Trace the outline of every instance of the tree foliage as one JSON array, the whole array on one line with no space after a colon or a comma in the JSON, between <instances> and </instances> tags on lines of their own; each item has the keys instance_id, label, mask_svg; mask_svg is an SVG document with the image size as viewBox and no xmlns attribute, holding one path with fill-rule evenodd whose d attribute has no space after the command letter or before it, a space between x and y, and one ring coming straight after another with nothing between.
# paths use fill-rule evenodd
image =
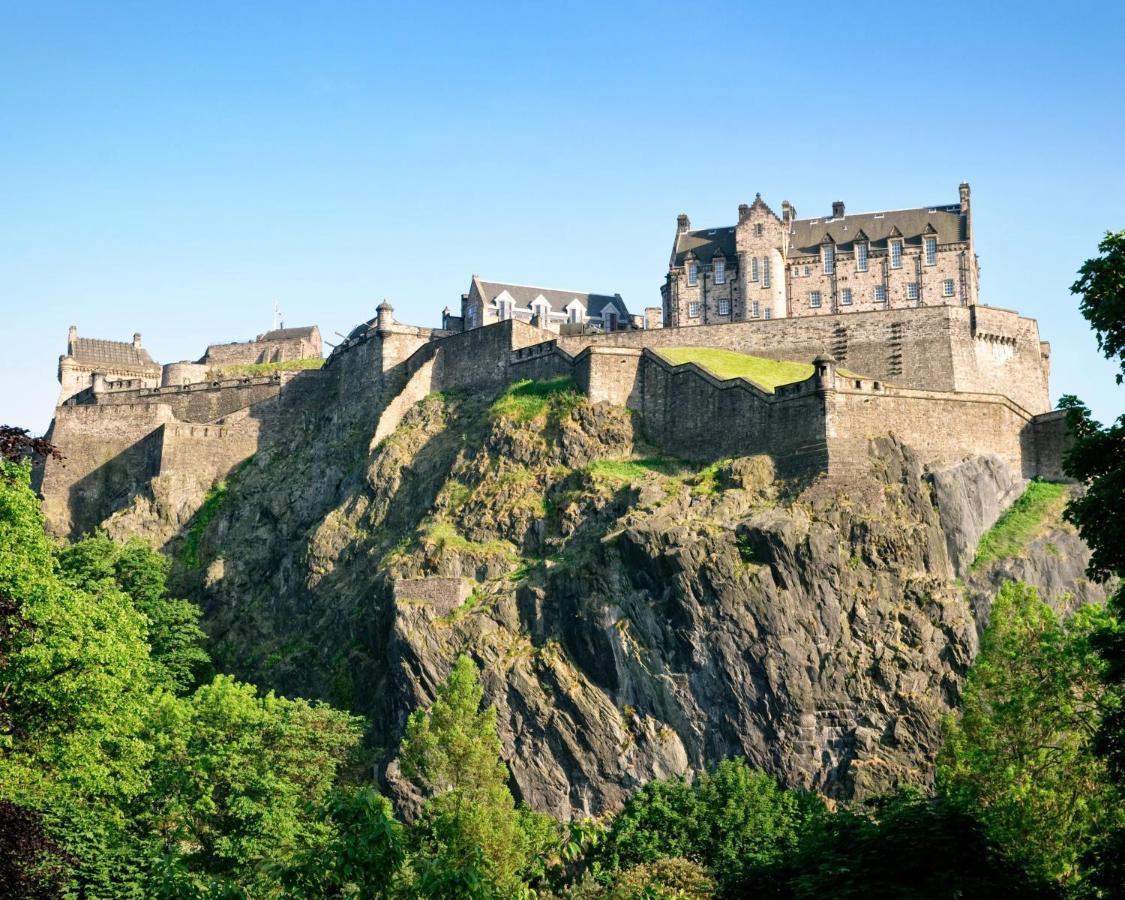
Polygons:
<instances>
[{"instance_id":1,"label":"tree foliage","mask_svg":"<svg viewBox=\"0 0 1125 900\"><path fill-rule=\"evenodd\" d=\"M1094 754L1092 741L1097 728L1104 689L1100 679L1102 665L1090 639L1108 620L1101 607L1085 606L1063 621L1026 584L1008 583L996 596L980 652L966 679L960 718L948 723L946 744L938 764L938 783L944 794L962 808L975 809L993 837L1013 858L1021 858L1030 869L1066 884L1080 879L1080 854L1103 829L1123 823L1112 788L1107 781L1104 762Z\"/></svg>"},{"instance_id":2,"label":"tree foliage","mask_svg":"<svg viewBox=\"0 0 1125 900\"><path fill-rule=\"evenodd\" d=\"M1086 261L1079 270L1078 278L1071 287L1071 292L1081 296L1080 311L1095 329L1099 348L1107 358L1118 362L1120 369L1116 379L1119 384L1125 379L1125 231L1106 233L1098 247L1099 255Z\"/></svg>"}]
</instances>

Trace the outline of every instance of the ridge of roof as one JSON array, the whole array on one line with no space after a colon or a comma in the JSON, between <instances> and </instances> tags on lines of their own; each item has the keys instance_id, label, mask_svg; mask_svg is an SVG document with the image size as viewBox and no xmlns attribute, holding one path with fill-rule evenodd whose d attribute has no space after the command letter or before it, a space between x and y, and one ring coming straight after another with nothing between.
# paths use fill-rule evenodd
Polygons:
<instances>
[{"instance_id":1,"label":"ridge of roof","mask_svg":"<svg viewBox=\"0 0 1125 900\"><path fill-rule=\"evenodd\" d=\"M612 298L620 296L618 294L611 294L582 291L573 291L566 289L544 287L540 285L534 285L510 282L492 281L482 278L476 277L480 284L485 285L520 288L558 293L569 294L573 296L595 296Z\"/></svg>"}]
</instances>

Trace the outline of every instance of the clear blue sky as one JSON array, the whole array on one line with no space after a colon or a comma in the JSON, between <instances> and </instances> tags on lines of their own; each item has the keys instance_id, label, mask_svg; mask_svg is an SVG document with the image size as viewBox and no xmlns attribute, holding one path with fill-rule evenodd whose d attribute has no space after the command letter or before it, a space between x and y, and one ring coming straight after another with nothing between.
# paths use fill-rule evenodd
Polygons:
<instances>
[{"instance_id":1,"label":"clear blue sky","mask_svg":"<svg viewBox=\"0 0 1125 900\"><path fill-rule=\"evenodd\" d=\"M984 302L1036 316L1053 349L1053 393L1078 392L1104 421L1121 413L1125 399L1067 289L1105 230L1125 228L1124 14L1122 4L840 3L826 9L781 3L479 4L61 2L0 2L0 289L5 351L0 357L0 420L42 431L48 423L57 389L55 367L71 323L87 336L127 340L136 330L159 362L198 357L208 342L247 339L269 327L275 301L290 325L318 323L327 338L369 317L384 296L402 319L428 325L467 288L471 276L622 294L633 309L657 303L678 212L687 211L697 226L730 224L757 191L776 209L787 198L806 216L841 198L854 211L955 202L960 180L971 181Z\"/></svg>"}]
</instances>

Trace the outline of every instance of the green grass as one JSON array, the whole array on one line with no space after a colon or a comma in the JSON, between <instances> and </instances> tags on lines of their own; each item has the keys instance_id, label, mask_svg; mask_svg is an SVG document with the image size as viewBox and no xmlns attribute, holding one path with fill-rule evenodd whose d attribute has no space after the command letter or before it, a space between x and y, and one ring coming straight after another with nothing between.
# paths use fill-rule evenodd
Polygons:
<instances>
[{"instance_id":1,"label":"green grass","mask_svg":"<svg viewBox=\"0 0 1125 900\"><path fill-rule=\"evenodd\" d=\"M805 380L813 375L813 366L808 363L774 360L721 349L698 347L671 347L658 350L659 354L674 364L695 363L706 369L720 379L745 378L771 393L778 386Z\"/></svg>"},{"instance_id":2,"label":"green grass","mask_svg":"<svg viewBox=\"0 0 1125 900\"><path fill-rule=\"evenodd\" d=\"M583 398L572 378L565 376L544 381L526 380L518 381L509 386L493 405L491 409L493 416L513 418L521 422L529 422L546 415L553 404L568 408L580 403Z\"/></svg>"},{"instance_id":3,"label":"green grass","mask_svg":"<svg viewBox=\"0 0 1125 900\"><path fill-rule=\"evenodd\" d=\"M498 555L506 557L512 557L514 553L512 546L505 541L497 540L484 543L472 542L461 535L451 523L439 520L430 523L423 533L425 539L441 547L456 551L461 551L478 555Z\"/></svg>"},{"instance_id":4,"label":"green grass","mask_svg":"<svg viewBox=\"0 0 1125 900\"><path fill-rule=\"evenodd\" d=\"M1042 481L1032 481L1022 495L1000 518L980 540L971 568L975 570L993 561L1018 556L1037 532L1045 519L1049 514L1059 511L1066 501L1067 488L1064 484Z\"/></svg>"},{"instance_id":5,"label":"green grass","mask_svg":"<svg viewBox=\"0 0 1125 900\"><path fill-rule=\"evenodd\" d=\"M209 491L194 518L186 536L183 552L183 559L187 568L192 569L196 568L200 565L199 552L199 545L203 533L222 507L227 491L227 481L220 481Z\"/></svg>"},{"instance_id":6,"label":"green grass","mask_svg":"<svg viewBox=\"0 0 1125 900\"><path fill-rule=\"evenodd\" d=\"M226 377L256 376L285 371L297 371L319 369L324 365L326 359L319 357L302 359L252 364L235 364L218 367L211 370L213 376Z\"/></svg>"},{"instance_id":7,"label":"green grass","mask_svg":"<svg viewBox=\"0 0 1125 900\"><path fill-rule=\"evenodd\" d=\"M671 474L684 464L674 458L655 457L651 458L611 460L595 460L588 465L587 470L591 475L612 481L627 482L642 480L651 473L664 474Z\"/></svg>"}]
</instances>

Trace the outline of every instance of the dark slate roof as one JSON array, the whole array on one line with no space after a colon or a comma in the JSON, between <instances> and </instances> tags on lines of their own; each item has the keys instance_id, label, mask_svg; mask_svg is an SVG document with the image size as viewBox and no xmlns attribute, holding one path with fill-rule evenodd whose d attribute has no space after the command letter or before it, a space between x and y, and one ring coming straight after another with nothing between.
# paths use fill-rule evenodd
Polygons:
<instances>
[{"instance_id":1,"label":"dark slate roof","mask_svg":"<svg viewBox=\"0 0 1125 900\"><path fill-rule=\"evenodd\" d=\"M111 367L117 369L131 369L141 371L160 369L145 349L136 347L130 342L123 342L77 337L72 358L80 365L94 367Z\"/></svg>"},{"instance_id":2,"label":"dark slate roof","mask_svg":"<svg viewBox=\"0 0 1125 900\"><path fill-rule=\"evenodd\" d=\"M271 341L299 339L308 339L312 337L313 332L317 330L317 326L305 326L307 327L286 328L270 331L259 336L256 340L260 342Z\"/></svg>"},{"instance_id":3,"label":"dark slate roof","mask_svg":"<svg viewBox=\"0 0 1125 900\"><path fill-rule=\"evenodd\" d=\"M840 249L850 249L854 237L861 229L874 246L885 244L893 228L897 228L907 243L918 243L928 226L933 226L940 245L967 240L966 217L961 214L959 205L911 209L848 215L840 218L798 219L791 224L788 256L816 255L826 234L830 235Z\"/></svg>"},{"instance_id":4,"label":"dark slate roof","mask_svg":"<svg viewBox=\"0 0 1125 900\"><path fill-rule=\"evenodd\" d=\"M689 251L693 252L698 261L707 264L720 250L727 259L735 259L736 252L735 227L725 227L721 228L691 231L678 235L673 265L682 266Z\"/></svg>"},{"instance_id":5,"label":"dark slate roof","mask_svg":"<svg viewBox=\"0 0 1125 900\"><path fill-rule=\"evenodd\" d=\"M489 282L477 280L485 302L491 302L501 293L506 290L513 299L517 309L530 309L530 304L541 295L548 303L552 312L563 313L569 303L576 299L586 311L588 317L598 317L607 303L612 302L623 315L628 317L629 313L620 295L605 295L568 291L505 283Z\"/></svg>"}]
</instances>

